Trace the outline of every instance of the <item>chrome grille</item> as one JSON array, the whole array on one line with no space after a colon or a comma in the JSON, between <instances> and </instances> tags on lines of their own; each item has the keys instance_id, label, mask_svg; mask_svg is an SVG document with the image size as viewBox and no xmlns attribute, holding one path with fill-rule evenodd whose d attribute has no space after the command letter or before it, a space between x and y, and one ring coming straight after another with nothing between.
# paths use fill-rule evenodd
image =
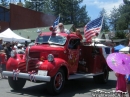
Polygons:
<instances>
[{"instance_id":1,"label":"chrome grille","mask_svg":"<svg viewBox=\"0 0 130 97\"><path fill-rule=\"evenodd\" d=\"M36 68L37 66L36 67L37 60L30 60L28 64L28 71L38 71L38 68Z\"/></svg>"},{"instance_id":2,"label":"chrome grille","mask_svg":"<svg viewBox=\"0 0 130 97\"><path fill-rule=\"evenodd\" d=\"M18 70L19 68L20 72L26 72L26 62L20 62L18 65Z\"/></svg>"},{"instance_id":3,"label":"chrome grille","mask_svg":"<svg viewBox=\"0 0 130 97\"><path fill-rule=\"evenodd\" d=\"M28 64L28 70L27 68L28 73L30 71L38 71L38 69L36 65L37 61L35 60L30 60ZM20 62L18 65L18 69L22 72L26 72L26 62Z\"/></svg>"},{"instance_id":4,"label":"chrome grille","mask_svg":"<svg viewBox=\"0 0 130 97\"><path fill-rule=\"evenodd\" d=\"M40 52L29 52L29 57L32 58L40 58Z\"/></svg>"}]
</instances>

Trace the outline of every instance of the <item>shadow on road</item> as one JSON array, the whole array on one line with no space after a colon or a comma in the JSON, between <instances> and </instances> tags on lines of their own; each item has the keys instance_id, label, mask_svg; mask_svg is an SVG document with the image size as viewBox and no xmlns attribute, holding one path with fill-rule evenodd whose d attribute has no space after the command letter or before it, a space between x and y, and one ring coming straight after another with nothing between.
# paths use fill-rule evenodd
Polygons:
<instances>
[{"instance_id":1,"label":"shadow on road","mask_svg":"<svg viewBox=\"0 0 130 97\"><path fill-rule=\"evenodd\" d=\"M112 90L112 89L114 90L116 85L116 81L114 80L109 80L107 84L98 84L94 83L93 79L91 78L82 78L84 79L79 79L67 81L65 85L64 89L61 94L56 96L57 97L71 97L76 95L77 94L82 94L90 92L91 95L91 91L94 91L95 89ZM47 91L46 89L47 85L45 84L41 84L40 82L40 84L32 86L21 89L23 90L17 91L11 90L11 93L15 93L21 95L28 95L28 97L52 97Z\"/></svg>"}]
</instances>

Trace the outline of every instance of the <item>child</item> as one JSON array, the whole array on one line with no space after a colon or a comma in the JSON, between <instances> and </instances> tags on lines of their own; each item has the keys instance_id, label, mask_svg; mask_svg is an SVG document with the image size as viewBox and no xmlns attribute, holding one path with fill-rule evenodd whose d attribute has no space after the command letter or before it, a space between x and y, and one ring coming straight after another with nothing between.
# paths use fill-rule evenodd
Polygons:
<instances>
[{"instance_id":1,"label":"child","mask_svg":"<svg viewBox=\"0 0 130 97\"><path fill-rule=\"evenodd\" d=\"M126 75L127 88L128 94L129 92L129 97L130 97L130 75Z\"/></svg>"},{"instance_id":2,"label":"child","mask_svg":"<svg viewBox=\"0 0 130 97\"><path fill-rule=\"evenodd\" d=\"M117 73L115 73L115 74L117 78L116 91L119 91L126 92L126 82L125 75Z\"/></svg>"}]
</instances>

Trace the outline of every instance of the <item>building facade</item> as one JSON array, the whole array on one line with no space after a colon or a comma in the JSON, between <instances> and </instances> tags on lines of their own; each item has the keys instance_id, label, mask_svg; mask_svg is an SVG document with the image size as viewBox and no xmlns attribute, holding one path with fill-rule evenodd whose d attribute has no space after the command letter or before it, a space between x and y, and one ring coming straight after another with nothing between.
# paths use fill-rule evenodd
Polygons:
<instances>
[{"instance_id":1,"label":"building facade","mask_svg":"<svg viewBox=\"0 0 130 97\"><path fill-rule=\"evenodd\" d=\"M10 28L12 30L24 29L31 28L42 27L51 26L53 23L56 17L52 15L48 15L43 13L28 9L18 5L12 4L11 3L9 9L4 7L0 6L0 32L1 32L7 29L8 28Z\"/></svg>"}]
</instances>

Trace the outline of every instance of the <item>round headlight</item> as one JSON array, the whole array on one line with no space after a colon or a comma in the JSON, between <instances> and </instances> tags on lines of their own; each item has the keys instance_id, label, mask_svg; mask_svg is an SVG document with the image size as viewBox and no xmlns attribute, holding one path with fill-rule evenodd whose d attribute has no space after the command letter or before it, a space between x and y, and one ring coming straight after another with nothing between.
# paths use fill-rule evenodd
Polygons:
<instances>
[{"instance_id":1,"label":"round headlight","mask_svg":"<svg viewBox=\"0 0 130 97\"><path fill-rule=\"evenodd\" d=\"M16 52L17 51L13 50L11 52L11 57L15 57L16 56Z\"/></svg>"},{"instance_id":2,"label":"round headlight","mask_svg":"<svg viewBox=\"0 0 130 97\"><path fill-rule=\"evenodd\" d=\"M50 62L54 61L54 56L51 54L49 54L48 57L48 61Z\"/></svg>"}]
</instances>

